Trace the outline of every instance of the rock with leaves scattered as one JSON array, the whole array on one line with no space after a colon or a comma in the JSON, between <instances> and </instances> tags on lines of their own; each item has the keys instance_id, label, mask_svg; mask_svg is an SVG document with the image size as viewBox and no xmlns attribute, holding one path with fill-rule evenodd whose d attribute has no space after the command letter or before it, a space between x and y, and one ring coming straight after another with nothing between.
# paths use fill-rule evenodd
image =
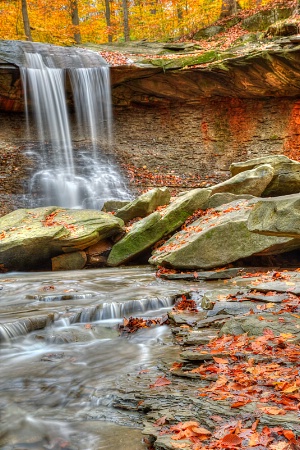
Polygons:
<instances>
[{"instance_id":1,"label":"rock with leaves scattered","mask_svg":"<svg viewBox=\"0 0 300 450\"><path fill-rule=\"evenodd\" d=\"M93 210L71 210L53 206L40 208L17 210L0 218L0 267L4 270L23 270L38 269L50 263L52 257L65 253L70 253L83 250L104 239L120 232L124 224L122 220L110 214Z\"/></svg>"},{"instance_id":2,"label":"rock with leaves scattered","mask_svg":"<svg viewBox=\"0 0 300 450\"><path fill-rule=\"evenodd\" d=\"M181 269L200 269L204 270L223 266L243 258L255 255L272 255L286 252L300 247L300 240L286 237L264 236L250 232L247 227L247 222L249 215L257 200L242 200L227 204L222 207L206 211L201 217L174 235L160 247L154 251L152 257L148 260L151 264Z\"/></svg>"}]
</instances>

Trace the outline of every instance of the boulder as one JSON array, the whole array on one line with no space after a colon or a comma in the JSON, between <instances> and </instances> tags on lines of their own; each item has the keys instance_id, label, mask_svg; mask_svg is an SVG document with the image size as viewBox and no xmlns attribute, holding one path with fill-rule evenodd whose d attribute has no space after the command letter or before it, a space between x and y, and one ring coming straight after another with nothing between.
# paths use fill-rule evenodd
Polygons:
<instances>
[{"instance_id":1,"label":"boulder","mask_svg":"<svg viewBox=\"0 0 300 450\"><path fill-rule=\"evenodd\" d=\"M269 235L278 236L300 238L300 194L293 194L295 195L270 198L259 201L255 206L251 212L248 219L247 226L249 231L265 235Z\"/></svg>"},{"instance_id":2,"label":"boulder","mask_svg":"<svg viewBox=\"0 0 300 450\"><path fill-rule=\"evenodd\" d=\"M266 156L255 158L248 160L236 163L232 163L230 167L230 171L232 176L234 176L244 171L253 169L261 165L265 164L269 164L273 167L277 167L279 164L292 162L290 161L293 161L287 157L283 155L268 155L270 156Z\"/></svg>"},{"instance_id":3,"label":"boulder","mask_svg":"<svg viewBox=\"0 0 300 450\"><path fill-rule=\"evenodd\" d=\"M54 271L65 270L78 270L83 269L87 261L87 256L85 252L83 251L79 251L77 252L67 253L54 257L51 259L52 265L52 270Z\"/></svg>"},{"instance_id":4,"label":"boulder","mask_svg":"<svg viewBox=\"0 0 300 450\"><path fill-rule=\"evenodd\" d=\"M107 262L108 266L117 266L133 259L152 246L158 241L169 234L173 232L181 226L187 218L193 214L196 210L202 208L212 192L208 189L202 189L198 188L188 192L188 193L176 198L173 202L162 211L153 213L136 223L124 238L117 242L112 249Z\"/></svg>"},{"instance_id":5,"label":"boulder","mask_svg":"<svg viewBox=\"0 0 300 450\"><path fill-rule=\"evenodd\" d=\"M130 203L130 201L128 200L106 200L102 208L102 211L105 212L115 212Z\"/></svg>"},{"instance_id":6,"label":"boulder","mask_svg":"<svg viewBox=\"0 0 300 450\"><path fill-rule=\"evenodd\" d=\"M300 241L296 239L270 236L264 236L250 232L247 228L247 220L256 200L240 200L223 206L207 213L181 231L177 233L154 252L148 263L179 269L210 269L223 266L243 258L255 255L269 255L283 253L300 247Z\"/></svg>"},{"instance_id":7,"label":"boulder","mask_svg":"<svg viewBox=\"0 0 300 450\"><path fill-rule=\"evenodd\" d=\"M255 198L254 196L246 194L237 195L229 192L225 192L223 193L217 193L212 195L208 200L206 204L204 209L213 208L215 208L225 204L228 203L241 199L251 199Z\"/></svg>"},{"instance_id":8,"label":"boulder","mask_svg":"<svg viewBox=\"0 0 300 450\"><path fill-rule=\"evenodd\" d=\"M134 218L139 217L143 218L151 213L159 206L169 204L171 196L169 189L166 186L161 188L155 188L143 194L133 201L129 203L120 209L116 212L115 216L121 218L125 223Z\"/></svg>"},{"instance_id":9,"label":"boulder","mask_svg":"<svg viewBox=\"0 0 300 450\"><path fill-rule=\"evenodd\" d=\"M17 210L0 218L0 266L2 270L30 270L40 268L40 266L50 261L50 259L63 253L67 253L85 249L101 240L120 232L124 224L122 220L110 214L93 210L71 210L53 206L31 209Z\"/></svg>"},{"instance_id":10,"label":"boulder","mask_svg":"<svg viewBox=\"0 0 300 450\"><path fill-rule=\"evenodd\" d=\"M213 194L225 192L229 192L237 195L246 194L256 196L260 196L264 192L266 188L273 178L274 174L274 170L271 165L267 164L263 164L255 168L241 172L231 178L230 179L211 187L212 192Z\"/></svg>"},{"instance_id":11,"label":"boulder","mask_svg":"<svg viewBox=\"0 0 300 450\"><path fill-rule=\"evenodd\" d=\"M250 31L266 30L270 25L280 20L285 19L293 15L294 11L294 8L290 7L283 8L279 7L280 8L275 8L271 10L264 10L257 12L257 13L246 18L242 22L242 27L247 30Z\"/></svg>"},{"instance_id":12,"label":"boulder","mask_svg":"<svg viewBox=\"0 0 300 450\"><path fill-rule=\"evenodd\" d=\"M230 166L230 171L233 176L244 171L259 167L260 165L268 164L272 166L274 170L274 177L262 194L264 196L277 196L293 194L300 192L300 163L292 160L283 155L275 155L273 156L269 156L252 159L244 162L235 163Z\"/></svg>"}]
</instances>

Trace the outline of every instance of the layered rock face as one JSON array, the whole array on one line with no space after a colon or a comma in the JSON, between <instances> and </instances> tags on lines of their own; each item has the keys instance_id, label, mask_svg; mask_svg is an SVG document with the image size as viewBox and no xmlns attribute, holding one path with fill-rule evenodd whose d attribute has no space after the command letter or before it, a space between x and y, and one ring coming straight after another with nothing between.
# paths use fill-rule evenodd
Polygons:
<instances>
[{"instance_id":1,"label":"layered rock face","mask_svg":"<svg viewBox=\"0 0 300 450\"><path fill-rule=\"evenodd\" d=\"M177 192L184 188L210 187L212 184L226 180L230 174L228 168L233 161L240 161L272 154L283 154L295 160L300 158L299 124L300 120L300 46L298 36L278 36L270 41L260 34L255 32L249 42L240 41L229 51L207 51L198 56L192 47L188 55L172 59L143 59L132 64L111 67L111 82L114 111L114 140L113 151L119 164L125 169L133 189L144 190L154 187L167 185ZM19 57L14 58L7 50L0 52L0 111L1 126L0 135L0 216L18 207L24 207L21 197L36 163L24 150L26 122L23 113L23 96L18 66L21 62ZM2 111L15 112L9 115Z\"/></svg>"}]
</instances>

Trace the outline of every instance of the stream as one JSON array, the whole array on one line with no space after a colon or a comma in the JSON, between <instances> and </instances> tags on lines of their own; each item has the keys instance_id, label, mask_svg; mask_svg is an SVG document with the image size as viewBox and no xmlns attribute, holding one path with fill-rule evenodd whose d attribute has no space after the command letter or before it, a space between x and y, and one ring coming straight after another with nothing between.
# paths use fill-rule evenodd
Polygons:
<instances>
[{"instance_id":1,"label":"stream","mask_svg":"<svg viewBox=\"0 0 300 450\"><path fill-rule=\"evenodd\" d=\"M164 281L156 277L153 269L147 266L123 268L111 268L84 271L12 273L0 274L0 343L1 347L0 398L0 448L4 450L47 449L97 450L104 449L140 450L146 448L142 441L141 419L136 411L128 412L114 407L114 392L130 392L130 385L126 376L156 365L161 359L173 361L175 351L168 326L164 325L142 330L127 337L119 337L118 326L124 317L161 317L171 308L177 295L195 287L193 282Z\"/></svg>"}]
</instances>

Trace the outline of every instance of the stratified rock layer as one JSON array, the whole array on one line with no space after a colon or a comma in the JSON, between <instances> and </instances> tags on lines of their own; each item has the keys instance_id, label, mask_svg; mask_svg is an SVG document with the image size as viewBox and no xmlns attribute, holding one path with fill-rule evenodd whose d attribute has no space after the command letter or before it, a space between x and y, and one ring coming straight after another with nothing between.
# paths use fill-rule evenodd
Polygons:
<instances>
[{"instance_id":1,"label":"stratified rock layer","mask_svg":"<svg viewBox=\"0 0 300 450\"><path fill-rule=\"evenodd\" d=\"M247 229L247 223L248 217L255 203L255 200L250 201L244 200L227 204L223 207L208 212L183 230L177 233L154 252L152 256L149 260L151 264L183 269L209 269L222 266L240 259L254 255L269 255L283 253L296 248L300 247L300 240L296 240L284 237L262 236L258 234L252 233Z\"/></svg>"},{"instance_id":2,"label":"stratified rock layer","mask_svg":"<svg viewBox=\"0 0 300 450\"><path fill-rule=\"evenodd\" d=\"M84 249L100 241L121 231L123 223L121 219L116 218L112 215L92 210L71 210L54 207L46 207L28 210L24 209L15 211L5 216L0 219L0 270L24 270L37 269L53 257L63 253L73 252Z\"/></svg>"},{"instance_id":3,"label":"stratified rock layer","mask_svg":"<svg viewBox=\"0 0 300 450\"><path fill-rule=\"evenodd\" d=\"M249 231L265 235L282 236L288 236L300 239L300 194L295 194L290 196L276 197L262 200L257 203L251 212L248 219L247 226Z\"/></svg>"}]
</instances>

